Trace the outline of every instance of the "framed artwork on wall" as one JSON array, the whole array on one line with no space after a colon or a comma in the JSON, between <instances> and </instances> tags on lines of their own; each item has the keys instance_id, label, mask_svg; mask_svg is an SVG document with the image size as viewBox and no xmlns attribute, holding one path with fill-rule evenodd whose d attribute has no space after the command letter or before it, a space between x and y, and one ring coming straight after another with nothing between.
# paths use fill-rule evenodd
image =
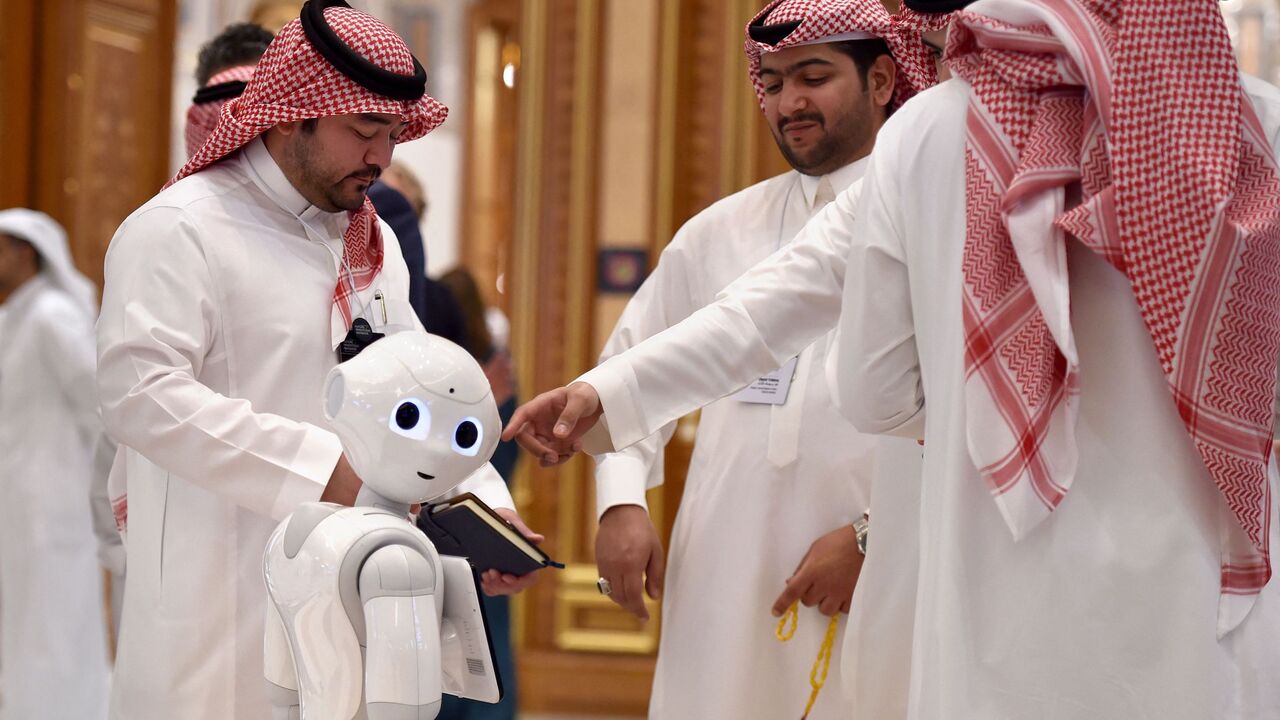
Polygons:
<instances>
[{"instance_id":1,"label":"framed artwork on wall","mask_svg":"<svg viewBox=\"0 0 1280 720\"><path fill-rule=\"evenodd\" d=\"M648 252L642 249L628 249L611 248L599 250L598 258L598 291L603 294L632 294L638 290L648 273Z\"/></svg>"}]
</instances>

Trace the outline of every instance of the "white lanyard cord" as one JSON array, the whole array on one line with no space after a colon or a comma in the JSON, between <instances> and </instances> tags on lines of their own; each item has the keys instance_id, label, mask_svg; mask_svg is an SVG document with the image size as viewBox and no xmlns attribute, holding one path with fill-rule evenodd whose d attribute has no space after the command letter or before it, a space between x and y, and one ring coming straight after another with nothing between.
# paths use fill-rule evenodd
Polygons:
<instances>
[{"instance_id":1,"label":"white lanyard cord","mask_svg":"<svg viewBox=\"0 0 1280 720\"><path fill-rule=\"evenodd\" d=\"M340 265L345 272L350 286L352 295L357 301L361 301L354 279L354 277L344 253L340 256L325 242L319 242L334 258ZM359 312L353 312L352 318L360 317L365 319L371 323L371 327L375 325L366 315L369 305L369 301L362 301ZM351 302L348 300L348 307L349 311L354 311L355 309Z\"/></svg>"}]
</instances>

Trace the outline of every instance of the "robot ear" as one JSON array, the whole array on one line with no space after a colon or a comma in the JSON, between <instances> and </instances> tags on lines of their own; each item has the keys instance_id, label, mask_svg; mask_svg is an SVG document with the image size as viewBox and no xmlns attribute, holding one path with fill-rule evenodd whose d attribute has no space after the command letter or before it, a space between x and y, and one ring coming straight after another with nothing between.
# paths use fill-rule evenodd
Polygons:
<instances>
[{"instance_id":1,"label":"robot ear","mask_svg":"<svg viewBox=\"0 0 1280 720\"><path fill-rule=\"evenodd\" d=\"M326 378L324 389L324 412L327 419L331 421L335 420L343 405L345 397L345 378L340 367L335 367Z\"/></svg>"}]
</instances>

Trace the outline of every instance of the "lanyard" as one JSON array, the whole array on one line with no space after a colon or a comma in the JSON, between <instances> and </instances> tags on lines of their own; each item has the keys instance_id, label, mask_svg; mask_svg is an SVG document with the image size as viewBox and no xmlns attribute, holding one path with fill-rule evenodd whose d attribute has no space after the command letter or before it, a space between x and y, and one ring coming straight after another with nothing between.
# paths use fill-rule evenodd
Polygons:
<instances>
[{"instance_id":1,"label":"lanyard","mask_svg":"<svg viewBox=\"0 0 1280 720\"><path fill-rule=\"evenodd\" d=\"M351 296L361 303L358 313L350 300L348 300L348 307L353 319L357 317L362 317L376 326L375 319L369 318L366 314L368 311L370 301L361 301L348 260L345 256L345 252L340 256L325 241L319 241L319 244L327 250L339 264L346 275L349 284L351 288Z\"/></svg>"}]
</instances>

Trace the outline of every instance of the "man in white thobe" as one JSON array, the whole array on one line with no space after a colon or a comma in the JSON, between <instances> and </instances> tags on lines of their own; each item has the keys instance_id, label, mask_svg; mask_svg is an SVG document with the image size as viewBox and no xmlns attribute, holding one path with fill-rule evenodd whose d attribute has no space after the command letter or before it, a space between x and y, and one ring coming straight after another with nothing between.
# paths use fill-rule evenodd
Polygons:
<instances>
[{"instance_id":1,"label":"man in white thobe","mask_svg":"<svg viewBox=\"0 0 1280 720\"><path fill-rule=\"evenodd\" d=\"M263 546L275 525L303 502L326 500L350 504L359 485L320 409L322 379L344 353L376 334L420 327L408 301L408 273L391 230L377 218L364 193L388 163L395 143L418 138L443 122L447 110L424 92L425 75L403 41L383 23L361 12L328 1L307 5L308 25L293 21L273 41L243 95L228 102L216 130L170 185L126 220L109 247L99 342L98 388L107 429L122 445L116 464L128 475L128 583L111 705L112 719L258 720L267 718L262 648L266 598L261 574ZM489 466L462 485L519 524L502 479ZM528 580L488 576L484 584L488 592L511 592Z\"/></svg>"},{"instance_id":2,"label":"man in white thobe","mask_svg":"<svg viewBox=\"0 0 1280 720\"><path fill-rule=\"evenodd\" d=\"M1088 718L1271 719L1280 715L1280 597L1252 549L1276 542L1275 502L1228 505L1221 490L1254 481L1258 499L1276 492L1265 465L1275 366L1278 198L1274 151L1280 141L1280 90L1237 74L1216 2L1164 4L982 0L953 25L947 60L960 77L921 96L883 131L860 199L833 370L842 380L840 403L861 430L925 435L925 464L919 502L903 509L919 545L910 718ZM1197 293L1215 307L1187 298L1188 320L1223 313L1220 327L1244 331L1197 333L1172 340L1148 312L1162 303L1147 283L1178 263L1152 247L1176 249L1196 262L1196 245L1222 249L1251 276L1197 272ZM1165 377L1157 347L1185 374L1189 357L1215 357L1199 390ZM1247 444L1215 425L1224 412L1211 387L1228 388L1231 409L1255 406L1230 424ZM1231 244L1203 243L1188 218L1215 226ZM1236 100L1202 121L1178 111L1211 106L1214 96ZM1220 187L1202 186L1238 152L1239 164ZM1203 154L1191 159L1175 151L1192 131ZM995 76L1033 88L1028 98L1006 90ZM1237 304L1260 288L1272 294L1255 307ZM1032 132L1015 153L1003 132ZM1250 539L1240 521L1254 512L1260 536ZM1231 472L1210 461L1232 445ZM1108 119L1088 102L1104 96L1111 104ZM884 528L884 543L893 545L900 534L898 526ZM1007 231L985 210L1004 207ZM1213 302L1218 280L1231 301ZM1178 413L1198 420L1194 435ZM1004 423L1020 429L1011 446ZM1202 204L1206 189L1223 199ZM1034 425L1018 425L1027 407ZM1016 392L993 393L988 381ZM1047 334L1030 331L1039 317Z\"/></svg>"},{"instance_id":3,"label":"man in white thobe","mask_svg":"<svg viewBox=\"0 0 1280 720\"><path fill-rule=\"evenodd\" d=\"M905 696L871 704L854 692L859 717L925 717L1275 717L1277 611L1274 584L1259 589L1263 575L1222 568L1222 558L1241 536L1238 515L1227 509L1173 406L1127 278L1074 240L1068 248L1074 355L1079 358L1078 458L1073 489L1054 514L1015 542L969 455L976 436L965 429L965 339L960 311L965 219L965 115L969 108L970 86L954 81L922 96L889 122L879 139L854 235L838 351L832 368L842 405L862 429L926 434L928 457L922 487L895 497L876 493L877 511L891 511L896 520L879 528L854 600L850 635L863 641L849 656L860 684L905 684ZM1280 141L1280 106L1275 89L1244 79L1246 120L1248 146ZM881 560L919 579L908 614L885 600L869 569ZM602 395L614 443L636 438L648 417L631 399ZM1008 23L1040 18L1038 4L993 0L973 6ZM850 232L851 205L839 200L804 233ZM1071 2L1075 25L1056 20L1047 27L1106 27L1097 9ZM1273 383L1275 347L1254 353L1254 379ZM905 679L880 665L884 652L902 653L904 644L912 665ZM1263 201L1275 202L1275 179L1254 171ZM1156 4L1128 4L1148 15L1185 10ZM623 367L622 388L649 390L648 378L627 377ZM1198 26L1222 31L1209 3ZM1263 410L1253 418L1267 418L1271 392L1251 393ZM1255 527L1276 527L1271 505ZM1274 166L1270 158L1255 154L1251 168ZM567 397L574 414L595 407ZM1075 67L1048 54L1049 69ZM1169 53L1204 54L1173 43ZM637 418L641 429L612 432ZM1266 432L1257 432L1254 447L1266 446ZM1274 301L1261 316L1275 323ZM1046 137L1084 137L1079 131ZM931 409L925 426L923 395Z\"/></svg>"},{"instance_id":4,"label":"man in white thobe","mask_svg":"<svg viewBox=\"0 0 1280 720\"><path fill-rule=\"evenodd\" d=\"M810 673L832 616L846 611L861 560L853 524L867 508L877 440L857 434L834 409L821 367L828 341L824 338L804 349L763 381L705 408L672 539L670 565L666 568L661 640L649 714L652 718L783 717L801 712L810 693ZM912 35L899 33L879 0L838 8L832 3L771 2L747 27L751 76L778 145L795 170L760 183L717 202L684 225L664 251L657 268L628 305L605 348L602 361L691 316L755 263L786 245L811 215L858 180L877 131L895 102L895 77L914 90L920 74L896 73L891 50L901 52ZM600 573L613 600L647 619L642 596L646 570L651 597L663 583L661 542L645 511L644 491L661 481L662 447L672 429L671 425L630 448L597 458L597 497L601 519L596 545ZM779 643L770 610L788 584L793 590L781 609L797 598L815 609L799 611L797 633L786 645ZM844 693L836 657L826 686L808 717L843 717ZM721 597L714 614L707 614L705 597ZM771 394L761 388L776 378L783 384Z\"/></svg>"},{"instance_id":5,"label":"man in white thobe","mask_svg":"<svg viewBox=\"0 0 1280 720\"><path fill-rule=\"evenodd\" d=\"M198 151L215 128L221 107L228 100L239 95L251 77L257 62L273 38L271 33L253 23L238 23L228 26L200 49L195 78L200 88L187 111L184 135L188 159ZM111 608L114 630L118 635L122 610L126 560L123 539L125 513L127 509L127 478L122 466L111 472L118 446L107 434L99 437L94 452L94 466L91 502L100 563L111 575Z\"/></svg>"},{"instance_id":6,"label":"man in white thobe","mask_svg":"<svg viewBox=\"0 0 1280 720\"><path fill-rule=\"evenodd\" d=\"M93 320L96 313L96 289L73 265L63 229L46 214L24 209L0 210L0 394L0 477L5 493L0 516L0 718L66 720L103 717L106 708L107 676L106 632L102 604L102 576L97 566L89 504L91 442L100 430L94 390Z\"/></svg>"}]
</instances>

